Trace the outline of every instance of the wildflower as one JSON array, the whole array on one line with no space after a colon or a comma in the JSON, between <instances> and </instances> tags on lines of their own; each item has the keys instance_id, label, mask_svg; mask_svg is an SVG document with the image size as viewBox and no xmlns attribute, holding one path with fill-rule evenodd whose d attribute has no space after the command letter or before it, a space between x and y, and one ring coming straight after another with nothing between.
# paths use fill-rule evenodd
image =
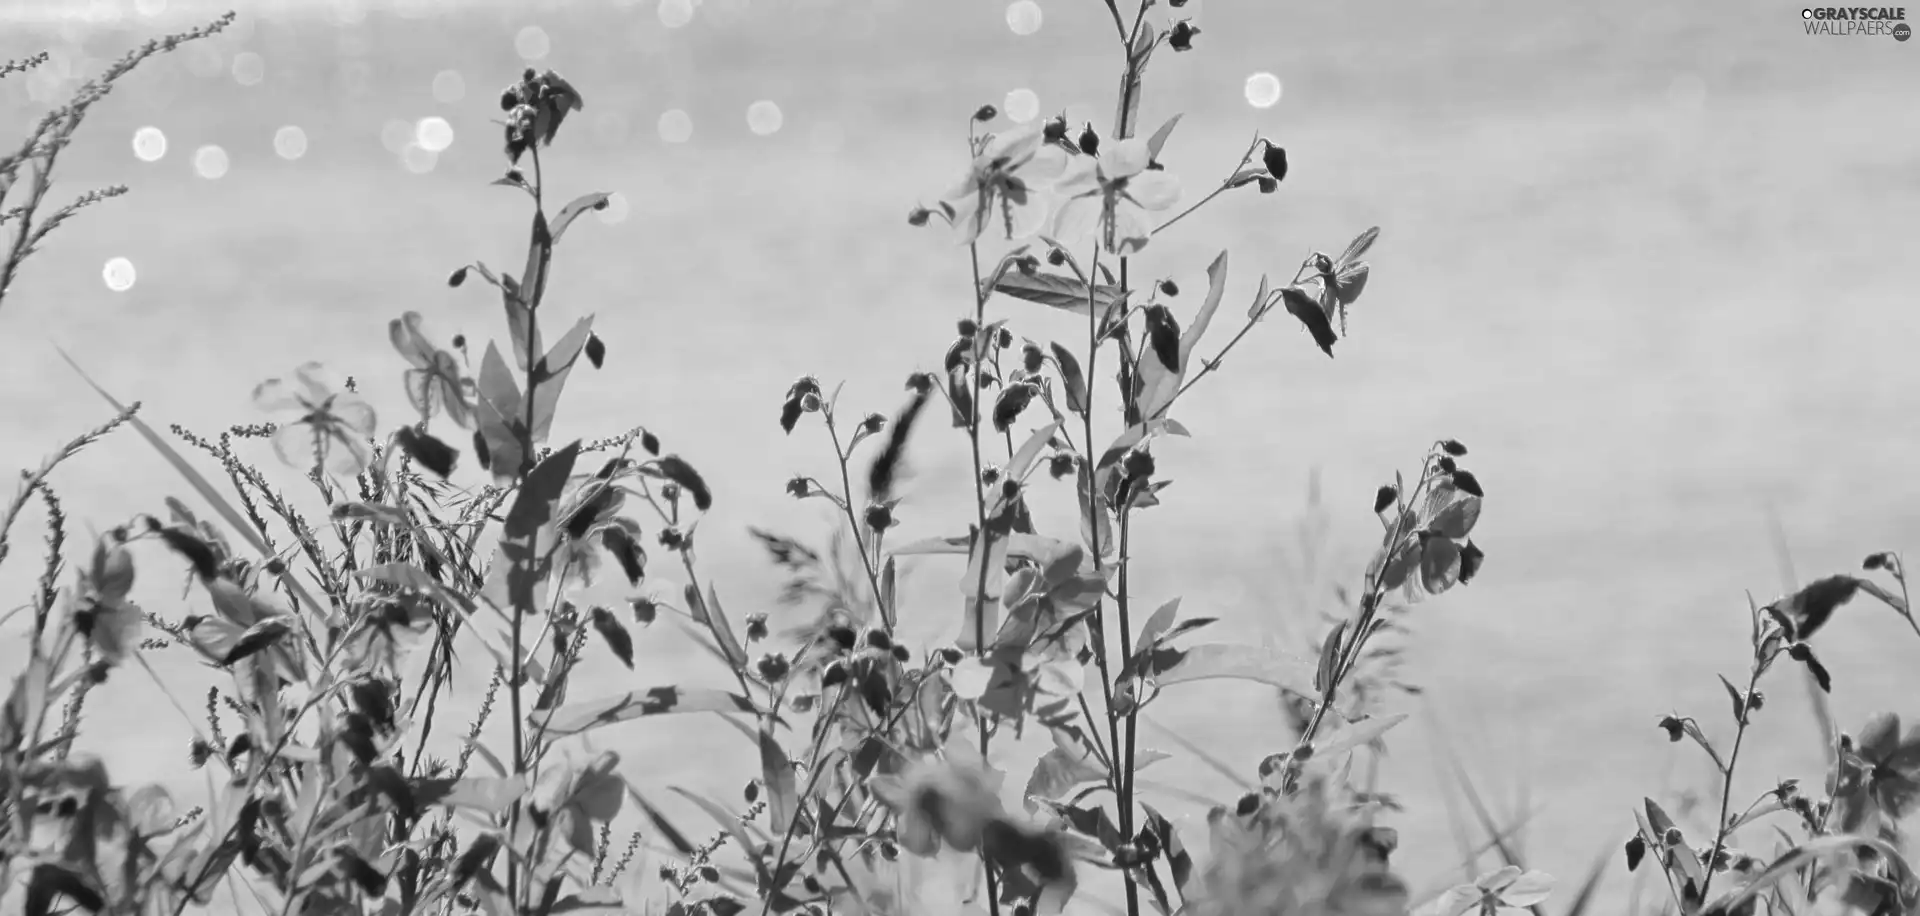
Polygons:
<instances>
[{"instance_id":1,"label":"wildflower","mask_svg":"<svg viewBox=\"0 0 1920 916\"><path fill-rule=\"evenodd\" d=\"M1896 823L1915 808L1915 801L1920 799L1920 726L1911 727L1903 737L1900 733L1900 720L1897 714L1883 713L1871 720L1858 736L1853 751L1843 755L1839 786L1835 796L1836 812L1839 816L1836 829L1843 832L1864 832L1863 828L1879 819L1889 824Z\"/></svg>"},{"instance_id":2,"label":"wildflower","mask_svg":"<svg viewBox=\"0 0 1920 916\"><path fill-rule=\"evenodd\" d=\"M929 857L938 853L944 844L964 853L978 848L988 824L1000 816L1001 806L993 774L981 766L934 759L913 761L899 776L875 776L868 783L878 797L895 812L895 833L900 845L917 856Z\"/></svg>"},{"instance_id":3,"label":"wildflower","mask_svg":"<svg viewBox=\"0 0 1920 916\"><path fill-rule=\"evenodd\" d=\"M357 475L371 463L369 440L377 423L372 407L356 395L335 388L321 363L311 362L298 366L293 379L273 378L256 386L252 398L257 408L277 412L301 412L299 418L278 428L272 438L274 449L282 461L296 468L324 467L328 472L344 476Z\"/></svg>"},{"instance_id":4,"label":"wildflower","mask_svg":"<svg viewBox=\"0 0 1920 916\"><path fill-rule=\"evenodd\" d=\"M1272 180L1276 183L1285 179L1289 169L1287 154L1285 149L1269 141L1265 141L1266 148L1263 154L1263 164Z\"/></svg>"},{"instance_id":5,"label":"wildflower","mask_svg":"<svg viewBox=\"0 0 1920 916\"><path fill-rule=\"evenodd\" d=\"M414 367L405 372L403 380L408 399L424 420L443 408L449 419L462 428L470 428L477 387L472 379L462 377L457 359L450 353L432 344L421 328L422 316L417 312L409 311L389 323L390 340L395 350Z\"/></svg>"},{"instance_id":6,"label":"wildflower","mask_svg":"<svg viewBox=\"0 0 1920 916\"><path fill-rule=\"evenodd\" d=\"M1144 248L1152 232L1145 214L1169 209L1179 198L1178 182L1167 172L1147 169L1151 156L1146 140L1135 138L1115 142L1097 155L1077 160L1054 190L1067 199L1056 215L1052 237L1063 242L1079 238L1099 229L1105 251L1122 256L1134 254Z\"/></svg>"},{"instance_id":7,"label":"wildflower","mask_svg":"<svg viewBox=\"0 0 1920 916\"><path fill-rule=\"evenodd\" d=\"M1472 884L1459 885L1446 892L1428 912L1440 916L1469 916L1474 913L1489 916L1504 916L1521 913L1549 898L1554 881L1552 876L1540 871L1524 871L1516 866L1507 866L1483 875Z\"/></svg>"},{"instance_id":8,"label":"wildflower","mask_svg":"<svg viewBox=\"0 0 1920 916\"><path fill-rule=\"evenodd\" d=\"M1024 238L1040 228L1047 210L1040 191L1061 175L1066 163L1064 151L1042 144L1041 132L1032 128L1018 128L989 138L971 164L967 173L941 200L951 206L950 217L961 245L971 244L980 238L993 218L1003 223L1008 239Z\"/></svg>"},{"instance_id":9,"label":"wildflower","mask_svg":"<svg viewBox=\"0 0 1920 916\"><path fill-rule=\"evenodd\" d=\"M1193 37L1200 34L1201 30L1197 27L1192 26L1187 20L1182 20L1174 24L1169 34L1169 44L1177 53L1191 50Z\"/></svg>"}]
</instances>

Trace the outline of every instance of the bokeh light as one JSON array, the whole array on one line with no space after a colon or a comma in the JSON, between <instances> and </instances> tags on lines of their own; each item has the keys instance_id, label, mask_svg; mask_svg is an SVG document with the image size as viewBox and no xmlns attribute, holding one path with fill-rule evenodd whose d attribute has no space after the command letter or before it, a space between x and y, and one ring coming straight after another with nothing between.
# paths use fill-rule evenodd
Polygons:
<instances>
[{"instance_id":1,"label":"bokeh light","mask_svg":"<svg viewBox=\"0 0 1920 916\"><path fill-rule=\"evenodd\" d=\"M308 147L308 139L303 129L294 125L287 125L279 128L275 133L273 143L276 154L289 161L297 160L304 156Z\"/></svg>"},{"instance_id":2,"label":"bokeh light","mask_svg":"<svg viewBox=\"0 0 1920 916\"><path fill-rule=\"evenodd\" d=\"M241 86L253 86L259 84L264 78L265 63L261 55L250 51L237 54L233 59L231 67L232 76Z\"/></svg>"},{"instance_id":3,"label":"bokeh light","mask_svg":"<svg viewBox=\"0 0 1920 916\"><path fill-rule=\"evenodd\" d=\"M770 135L780 130L784 121L784 116L777 104L769 100L758 100L747 107L747 123L753 133L763 136Z\"/></svg>"},{"instance_id":4,"label":"bokeh light","mask_svg":"<svg viewBox=\"0 0 1920 916\"><path fill-rule=\"evenodd\" d=\"M136 280L136 271L131 261L124 257L113 257L105 263L102 273L103 282L112 291L123 292L131 288Z\"/></svg>"},{"instance_id":5,"label":"bokeh light","mask_svg":"<svg viewBox=\"0 0 1920 916\"><path fill-rule=\"evenodd\" d=\"M132 142L132 146L136 157L145 162L154 162L163 158L167 150L167 141L163 132L158 127L144 126L135 131Z\"/></svg>"},{"instance_id":6,"label":"bokeh light","mask_svg":"<svg viewBox=\"0 0 1920 916\"><path fill-rule=\"evenodd\" d=\"M550 51L550 40L543 28L529 25L523 28L515 35L514 44L516 52L524 61L536 61L544 59Z\"/></svg>"},{"instance_id":7,"label":"bokeh light","mask_svg":"<svg viewBox=\"0 0 1920 916\"><path fill-rule=\"evenodd\" d=\"M1271 107L1279 102L1283 92L1281 82L1278 77L1269 72L1258 72L1247 78L1244 91L1246 99L1251 106L1262 109Z\"/></svg>"},{"instance_id":8,"label":"bokeh light","mask_svg":"<svg viewBox=\"0 0 1920 916\"><path fill-rule=\"evenodd\" d=\"M380 137L383 148L394 154L399 154L406 145L413 140L415 133L414 125L399 119L389 119L382 124Z\"/></svg>"},{"instance_id":9,"label":"bokeh light","mask_svg":"<svg viewBox=\"0 0 1920 916\"><path fill-rule=\"evenodd\" d=\"M602 223L612 225L620 223L627 219L630 208L627 198L619 192L614 192L607 198L607 206L596 214Z\"/></svg>"},{"instance_id":10,"label":"bokeh light","mask_svg":"<svg viewBox=\"0 0 1920 916\"><path fill-rule=\"evenodd\" d=\"M1026 36L1034 34L1041 28L1043 21L1043 12L1036 0L1016 0L1006 8L1006 20L1009 27L1016 35Z\"/></svg>"},{"instance_id":11,"label":"bokeh light","mask_svg":"<svg viewBox=\"0 0 1920 916\"><path fill-rule=\"evenodd\" d=\"M687 112L679 109L670 109L659 116L657 128L662 141L675 144L684 143L690 139L693 127L690 117Z\"/></svg>"},{"instance_id":12,"label":"bokeh light","mask_svg":"<svg viewBox=\"0 0 1920 916\"><path fill-rule=\"evenodd\" d=\"M1009 92L1004 100L1003 110L1007 117L1016 123L1025 123L1033 119L1039 112L1039 100L1036 93L1026 88L1018 88Z\"/></svg>"},{"instance_id":13,"label":"bokeh light","mask_svg":"<svg viewBox=\"0 0 1920 916\"><path fill-rule=\"evenodd\" d=\"M424 149L437 154L450 146L454 138L453 128L446 120L437 116L422 118L415 126L413 139L415 144Z\"/></svg>"},{"instance_id":14,"label":"bokeh light","mask_svg":"<svg viewBox=\"0 0 1920 916\"><path fill-rule=\"evenodd\" d=\"M217 145L205 145L196 150L193 162L195 172L203 178L211 180L223 177L228 171L230 164L229 156L224 149Z\"/></svg>"},{"instance_id":15,"label":"bokeh light","mask_svg":"<svg viewBox=\"0 0 1920 916\"><path fill-rule=\"evenodd\" d=\"M660 0L658 11L659 19L664 26L671 29L676 29L691 23L694 13L692 0Z\"/></svg>"},{"instance_id":16,"label":"bokeh light","mask_svg":"<svg viewBox=\"0 0 1920 916\"><path fill-rule=\"evenodd\" d=\"M453 104L459 102L464 98L466 90L464 79L461 73L456 70L443 70L435 75L432 84L432 94L436 101L443 104Z\"/></svg>"},{"instance_id":17,"label":"bokeh light","mask_svg":"<svg viewBox=\"0 0 1920 916\"><path fill-rule=\"evenodd\" d=\"M434 151L425 148L416 143L410 143L402 150L401 157L403 166L410 172L417 174L425 174L431 172L437 164L438 154Z\"/></svg>"}]
</instances>

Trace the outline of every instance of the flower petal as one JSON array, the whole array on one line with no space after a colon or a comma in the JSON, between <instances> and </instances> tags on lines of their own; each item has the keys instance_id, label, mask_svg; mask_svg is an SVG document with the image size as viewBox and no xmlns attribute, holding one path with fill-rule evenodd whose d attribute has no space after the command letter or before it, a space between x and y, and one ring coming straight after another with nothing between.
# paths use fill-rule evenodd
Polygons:
<instances>
[{"instance_id":1,"label":"flower petal","mask_svg":"<svg viewBox=\"0 0 1920 916\"><path fill-rule=\"evenodd\" d=\"M1069 155L1056 145L1049 145L1039 149L1026 163L1017 170L1018 176L1030 186L1045 186L1058 180L1066 171L1069 164Z\"/></svg>"},{"instance_id":2,"label":"flower petal","mask_svg":"<svg viewBox=\"0 0 1920 916\"><path fill-rule=\"evenodd\" d=\"M983 233L987 215L980 206L981 194L975 193L967 196L948 201L953 208L952 225L958 245L969 245L976 241Z\"/></svg>"},{"instance_id":3,"label":"flower petal","mask_svg":"<svg viewBox=\"0 0 1920 916\"><path fill-rule=\"evenodd\" d=\"M414 367L425 368L432 359L437 348L429 342L421 328L422 316L416 311L407 311L399 318L391 320L389 324L390 341L398 353Z\"/></svg>"},{"instance_id":4,"label":"flower petal","mask_svg":"<svg viewBox=\"0 0 1920 916\"><path fill-rule=\"evenodd\" d=\"M1051 195L1031 191L1026 196L1025 203L1014 203L1010 201L1008 205L1011 212L1011 239L1015 240L1024 239L1038 232L1045 226L1050 210Z\"/></svg>"},{"instance_id":5,"label":"flower petal","mask_svg":"<svg viewBox=\"0 0 1920 916\"><path fill-rule=\"evenodd\" d=\"M316 405L324 403L326 399L344 388L330 371L319 361L309 361L296 368L295 373L304 390L307 405Z\"/></svg>"},{"instance_id":6,"label":"flower petal","mask_svg":"<svg viewBox=\"0 0 1920 916\"><path fill-rule=\"evenodd\" d=\"M272 436L272 444L275 452L282 462L297 470L310 471L320 464L323 456L324 440L321 431L316 425L305 420L299 420L281 425Z\"/></svg>"},{"instance_id":7,"label":"flower petal","mask_svg":"<svg viewBox=\"0 0 1920 916\"><path fill-rule=\"evenodd\" d=\"M1151 159L1151 152L1144 138L1131 138L1112 143L1102 149L1099 155L1099 166L1106 180L1112 181L1133 176L1144 172Z\"/></svg>"},{"instance_id":8,"label":"flower petal","mask_svg":"<svg viewBox=\"0 0 1920 916\"><path fill-rule=\"evenodd\" d=\"M1097 164L1089 157L1082 156L1072 158L1065 167L1053 190L1062 196L1073 197L1098 193L1102 188Z\"/></svg>"},{"instance_id":9,"label":"flower petal","mask_svg":"<svg viewBox=\"0 0 1920 916\"><path fill-rule=\"evenodd\" d=\"M283 378L271 378L257 385L251 394L251 398L256 408L266 412L301 411L307 409L300 399L303 388L296 382Z\"/></svg>"},{"instance_id":10,"label":"flower petal","mask_svg":"<svg viewBox=\"0 0 1920 916\"><path fill-rule=\"evenodd\" d=\"M1081 239L1097 228L1103 207L1101 198L1094 196L1081 196L1070 199L1063 203L1055 214L1052 229L1048 234L1056 240L1064 243Z\"/></svg>"},{"instance_id":11,"label":"flower petal","mask_svg":"<svg viewBox=\"0 0 1920 916\"><path fill-rule=\"evenodd\" d=\"M328 427L324 464L329 473L343 477L352 477L364 471L372 462L371 449L366 439L338 425Z\"/></svg>"},{"instance_id":12,"label":"flower petal","mask_svg":"<svg viewBox=\"0 0 1920 916\"><path fill-rule=\"evenodd\" d=\"M991 138L976 161L976 172L981 164L991 167L993 163L1003 159L1010 165L1017 167L1033 157L1039 149L1044 134L1040 128L1030 125L1010 129Z\"/></svg>"},{"instance_id":13,"label":"flower petal","mask_svg":"<svg viewBox=\"0 0 1920 916\"><path fill-rule=\"evenodd\" d=\"M1181 191L1178 180L1165 171L1144 171L1129 179L1126 186L1126 195L1141 207L1150 211L1161 211L1170 208L1179 200Z\"/></svg>"},{"instance_id":14,"label":"flower petal","mask_svg":"<svg viewBox=\"0 0 1920 916\"><path fill-rule=\"evenodd\" d=\"M1144 249L1151 237L1152 227L1144 210L1128 201L1117 201L1113 209L1111 232L1108 238L1111 243L1110 252L1123 256L1130 256Z\"/></svg>"},{"instance_id":15,"label":"flower petal","mask_svg":"<svg viewBox=\"0 0 1920 916\"><path fill-rule=\"evenodd\" d=\"M1499 895L1502 903L1508 906L1526 908L1545 901L1551 894L1555 881L1552 875L1539 871L1529 871L1516 878L1501 891Z\"/></svg>"},{"instance_id":16,"label":"flower petal","mask_svg":"<svg viewBox=\"0 0 1920 916\"><path fill-rule=\"evenodd\" d=\"M326 408L334 423L356 434L361 438L371 438L376 427L376 415L372 407L359 397L349 393L343 393L333 397Z\"/></svg>"}]
</instances>

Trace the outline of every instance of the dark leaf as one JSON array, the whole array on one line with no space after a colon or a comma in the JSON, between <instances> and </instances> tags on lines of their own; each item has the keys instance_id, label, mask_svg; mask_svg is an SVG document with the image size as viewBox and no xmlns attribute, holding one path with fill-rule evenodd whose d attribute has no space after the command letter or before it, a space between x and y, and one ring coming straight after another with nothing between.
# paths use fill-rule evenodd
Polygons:
<instances>
[{"instance_id":1,"label":"dark leaf","mask_svg":"<svg viewBox=\"0 0 1920 916\"><path fill-rule=\"evenodd\" d=\"M62 897L91 912L99 912L105 904L105 897L76 872L62 865L47 863L33 865L27 876L23 916L51 916L55 901Z\"/></svg>"},{"instance_id":2,"label":"dark leaf","mask_svg":"<svg viewBox=\"0 0 1920 916\"><path fill-rule=\"evenodd\" d=\"M1484 492L1475 475L1464 469L1458 469L1451 474L1453 485L1458 489L1475 497L1484 497Z\"/></svg>"},{"instance_id":3,"label":"dark leaf","mask_svg":"<svg viewBox=\"0 0 1920 916\"><path fill-rule=\"evenodd\" d=\"M1831 677L1829 671L1816 657L1809 646L1803 643L1797 643L1790 648L1789 653L1791 657L1803 663L1815 679L1818 686L1825 693L1831 693Z\"/></svg>"},{"instance_id":4,"label":"dark leaf","mask_svg":"<svg viewBox=\"0 0 1920 916\"><path fill-rule=\"evenodd\" d=\"M868 477L869 499L883 504L889 500L903 460L904 451L917 419L929 398L931 389L926 387L916 387L910 399L889 427L883 447L870 466Z\"/></svg>"},{"instance_id":5,"label":"dark leaf","mask_svg":"<svg viewBox=\"0 0 1920 916\"><path fill-rule=\"evenodd\" d=\"M492 858L503 845L499 834L488 832L473 837L457 859L452 872L453 885L456 890L462 887L483 869L490 866Z\"/></svg>"},{"instance_id":6,"label":"dark leaf","mask_svg":"<svg viewBox=\"0 0 1920 916\"><path fill-rule=\"evenodd\" d=\"M212 548L206 541L183 526L175 525L162 528L157 534L167 546L187 560L196 575L204 582L211 582L219 576L219 561Z\"/></svg>"},{"instance_id":7,"label":"dark leaf","mask_svg":"<svg viewBox=\"0 0 1920 916\"><path fill-rule=\"evenodd\" d=\"M1637 834L1625 843L1625 854L1627 867L1630 872L1636 871L1647 850L1645 839Z\"/></svg>"},{"instance_id":8,"label":"dark leaf","mask_svg":"<svg viewBox=\"0 0 1920 916\"><path fill-rule=\"evenodd\" d=\"M1310 333L1316 345L1331 358L1333 346L1338 340L1327 315L1316 299L1298 287L1290 285L1281 289L1282 298L1288 312L1298 319Z\"/></svg>"},{"instance_id":9,"label":"dark leaf","mask_svg":"<svg viewBox=\"0 0 1920 916\"><path fill-rule=\"evenodd\" d=\"M1006 433L1030 403L1037 389L1031 384L1022 382L1005 386L997 397L992 410L992 423L996 431Z\"/></svg>"},{"instance_id":10,"label":"dark leaf","mask_svg":"<svg viewBox=\"0 0 1920 916\"><path fill-rule=\"evenodd\" d=\"M1459 576L1459 584L1468 584L1475 576L1481 567L1485 554L1469 539L1459 550L1460 559Z\"/></svg>"},{"instance_id":11,"label":"dark leaf","mask_svg":"<svg viewBox=\"0 0 1920 916\"><path fill-rule=\"evenodd\" d=\"M1377 491L1373 511L1377 514L1383 513L1388 508L1396 504L1398 496L1398 489L1392 485L1383 485Z\"/></svg>"},{"instance_id":12,"label":"dark leaf","mask_svg":"<svg viewBox=\"0 0 1920 916\"><path fill-rule=\"evenodd\" d=\"M415 462L443 479L449 476L456 464L459 455L458 451L432 435L409 427L401 427L395 434L395 439L407 455Z\"/></svg>"},{"instance_id":13,"label":"dark leaf","mask_svg":"<svg viewBox=\"0 0 1920 916\"><path fill-rule=\"evenodd\" d=\"M676 455L671 454L657 458L657 468L661 475L677 484L692 497L695 507L702 512L709 510L712 504L712 495L706 483L699 473L688 463Z\"/></svg>"},{"instance_id":14,"label":"dark leaf","mask_svg":"<svg viewBox=\"0 0 1920 916\"><path fill-rule=\"evenodd\" d=\"M1147 307L1144 311L1146 330L1150 346L1160 364L1169 373L1177 375L1181 372L1180 331L1177 321L1173 316L1170 309L1163 305L1155 304Z\"/></svg>"},{"instance_id":15,"label":"dark leaf","mask_svg":"<svg viewBox=\"0 0 1920 916\"><path fill-rule=\"evenodd\" d=\"M1176 113L1149 137L1147 143L1150 159L1157 160L1166 142L1183 115Z\"/></svg>"},{"instance_id":16,"label":"dark leaf","mask_svg":"<svg viewBox=\"0 0 1920 916\"><path fill-rule=\"evenodd\" d=\"M1861 579L1842 574L1830 576L1809 583L1776 608L1792 622L1797 639L1807 640L1826 623L1837 609L1851 600L1860 591Z\"/></svg>"},{"instance_id":17,"label":"dark leaf","mask_svg":"<svg viewBox=\"0 0 1920 916\"><path fill-rule=\"evenodd\" d=\"M346 846L336 846L333 851L335 872L356 886L369 897L376 899L385 896L388 880L387 875L376 869L351 848Z\"/></svg>"},{"instance_id":18,"label":"dark leaf","mask_svg":"<svg viewBox=\"0 0 1920 916\"><path fill-rule=\"evenodd\" d=\"M557 406L568 377L591 336L592 315L580 319L540 360L534 371L534 376L538 381L532 395L533 405L532 442L544 443L549 435Z\"/></svg>"},{"instance_id":19,"label":"dark leaf","mask_svg":"<svg viewBox=\"0 0 1920 916\"><path fill-rule=\"evenodd\" d=\"M790 396L783 403L780 418L780 424L784 433L791 434L798 420L804 413L801 398L796 396Z\"/></svg>"},{"instance_id":20,"label":"dark leaf","mask_svg":"<svg viewBox=\"0 0 1920 916\"><path fill-rule=\"evenodd\" d=\"M633 670L633 654L634 650L632 637L623 624L606 607L594 606L590 613L591 622L594 629L601 637L615 655L629 670Z\"/></svg>"},{"instance_id":21,"label":"dark leaf","mask_svg":"<svg viewBox=\"0 0 1920 916\"><path fill-rule=\"evenodd\" d=\"M283 616L274 616L262 620L242 632L237 640L221 659L221 665L230 666L277 643L291 632L291 626Z\"/></svg>"},{"instance_id":22,"label":"dark leaf","mask_svg":"<svg viewBox=\"0 0 1920 916\"><path fill-rule=\"evenodd\" d=\"M799 803L794 769L768 727L763 724L758 734L758 740L763 780L768 791L768 807L772 831L777 834L785 834L798 811Z\"/></svg>"},{"instance_id":23,"label":"dark leaf","mask_svg":"<svg viewBox=\"0 0 1920 916\"><path fill-rule=\"evenodd\" d=\"M637 585L645 576L646 555L640 543L624 528L617 525L609 525L600 529L601 541L606 550L615 557L631 585Z\"/></svg>"},{"instance_id":24,"label":"dark leaf","mask_svg":"<svg viewBox=\"0 0 1920 916\"><path fill-rule=\"evenodd\" d=\"M415 780L409 784L412 803L422 809L439 806L466 810L489 816L499 813L520 799L527 791L526 783L517 777L484 778L480 777L465 777L460 779L442 778L427 778Z\"/></svg>"},{"instance_id":25,"label":"dark leaf","mask_svg":"<svg viewBox=\"0 0 1920 916\"><path fill-rule=\"evenodd\" d=\"M581 446L575 441L551 454L528 474L504 520L500 551L510 564L506 574L506 598L512 608L528 615L538 613L535 590L547 560L540 552L537 542L540 531L554 520L556 506L570 477Z\"/></svg>"},{"instance_id":26,"label":"dark leaf","mask_svg":"<svg viewBox=\"0 0 1920 916\"><path fill-rule=\"evenodd\" d=\"M584 352L593 368L598 369L603 367L606 348L603 340L594 333L590 332L584 348Z\"/></svg>"}]
</instances>

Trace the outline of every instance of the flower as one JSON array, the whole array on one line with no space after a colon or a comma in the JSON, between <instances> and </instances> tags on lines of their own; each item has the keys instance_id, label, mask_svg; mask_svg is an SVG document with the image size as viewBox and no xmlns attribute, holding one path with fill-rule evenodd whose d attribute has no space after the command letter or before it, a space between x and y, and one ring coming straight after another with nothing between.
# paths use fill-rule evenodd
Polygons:
<instances>
[{"instance_id":1,"label":"flower","mask_svg":"<svg viewBox=\"0 0 1920 916\"><path fill-rule=\"evenodd\" d=\"M1838 791L1834 793L1838 830L1858 833L1870 824L1895 823L1913 810L1915 801L1920 798L1920 726L1910 727L1903 738L1900 732L1900 719L1896 714L1884 713L1873 718L1858 736L1855 750L1845 756L1840 766Z\"/></svg>"},{"instance_id":2,"label":"flower","mask_svg":"<svg viewBox=\"0 0 1920 916\"><path fill-rule=\"evenodd\" d=\"M1000 816L1003 808L997 795L997 775L980 765L931 758L914 761L898 776L873 776L868 783L873 792L894 811L899 845L916 855L928 858L937 854L944 844L964 853L978 849L988 825Z\"/></svg>"},{"instance_id":3,"label":"flower","mask_svg":"<svg viewBox=\"0 0 1920 916\"><path fill-rule=\"evenodd\" d=\"M425 421L443 407L451 421L463 428L470 428L476 387L472 379L462 377L457 360L452 354L432 344L421 329L421 315L417 312L409 311L389 323L390 339L394 347L413 367L404 373L404 385L409 401Z\"/></svg>"},{"instance_id":4,"label":"flower","mask_svg":"<svg viewBox=\"0 0 1920 916\"><path fill-rule=\"evenodd\" d=\"M1066 169L1066 153L1057 147L1043 144L1041 129L1026 127L990 137L974 159L965 176L941 198L961 245L974 243L996 216L1003 223L1009 240L1026 237L1039 229L1047 213L1042 191Z\"/></svg>"},{"instance_id":5,"label":"flower","mask_svg":"<svg viewBox=\"0 0 1920 916\"><path fill-rule=\"evenodd\" d=\"M1055 188L1056 193L1068 198L1055 217L1053 237L1063 242L1080 238L1099 228L1103 247L1109 253L1124 256L1136 253L1146 246L1152 231L1145 214L1166 210L1178 201L1180 194L1177 180L1163 170L1148 168L1152 155L1145 140L1134 138L1105 145L1097 156L1078 159Z\"/></svg>"},{"instance_id":6,"label":"flower","mask_svg":"<svg viewBox=\"0 0 1920 916\"><path fill-rule=\"evenodd\" d=\"M1483 875L1473 883L1456 886L1442 895L1428 912L1440 916L1505 916L1519 913L1546 900L1550 895L1555 880L1552 876L1540 871L1524 871L1516 866L1507 866Z\"/></svg>"},{"instance_id":7,"label":"flower","mask_svg":"<svg viewBox=\"0 0 1920 916\"><path fill-rule=\"evenodd\" d=\"M311 361L296 368L293 379L273 378L255 387L252 398L257 408L271 412L301 412L299 418L280 426L271 438L277 455L291 467L310 469L321 467L331 473L349 477L364 471L371 461L370 439L376 424L374 409L355 394L337 389L321 363Z\"/></svg>"}]
</instances>

